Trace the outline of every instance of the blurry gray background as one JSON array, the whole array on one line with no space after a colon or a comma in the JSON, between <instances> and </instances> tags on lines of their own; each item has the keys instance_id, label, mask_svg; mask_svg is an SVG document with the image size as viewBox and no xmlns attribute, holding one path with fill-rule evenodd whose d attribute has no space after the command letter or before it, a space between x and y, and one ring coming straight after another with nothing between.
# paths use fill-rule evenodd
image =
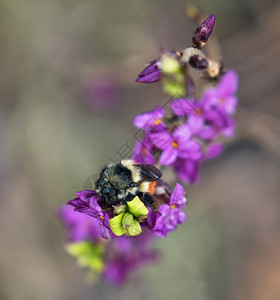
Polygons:
<instances>
[{"instance_id":1,"label":"blurry gray background","mask_svg":"<svg viewBox=\"0 0 280 300\"><path fill-rule=\"evenodd\" d=\"M135 77L143 68L144 64L157 57L162 46L182 50L191 45L191 37L196 25L185 17L185 7L188 2L180 0L167 1L81 0L34 1L0 0L0 202L0 299L74 299L165 299L216 300L233 299L280 300L280 241L279 237L280 213L280 171L279 167L280 153L280 58L280 6L278 1L238 0L200 0L192 2L203 8L206 14L216 13L215 33L220 42L223 58L227 67L235 69L240 76L238 127L234 139L230 141L224 155L203 165L200 185L187 187L188 203L186 209L188 221L165 239L158 240L156 246L162 253L162 263L148 266L121 288L113 288L102 282L92 286L84 278L84 273L64 250L65 234L55 214L60 205L73 198L76 192L82 189L87 178L116 156L119 149L127 143L133 147L135 130L131 122L134 115L148 110L167 101L158 84L150 85L135 84Z\"/></svg>"}]
</instances>

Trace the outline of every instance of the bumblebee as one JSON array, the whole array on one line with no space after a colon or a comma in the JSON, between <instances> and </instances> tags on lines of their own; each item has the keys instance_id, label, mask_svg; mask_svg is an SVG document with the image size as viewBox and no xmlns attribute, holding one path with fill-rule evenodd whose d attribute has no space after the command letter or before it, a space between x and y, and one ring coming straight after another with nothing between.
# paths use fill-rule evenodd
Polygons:
<instances>
[{"instance_id":1,"label":"bumblebee","mask_svg":"<svg viewBox=\"0 0 280 300\"><path fill-rule=\"evenodd\" d=\"M99 179L95 182L95 191L101 196L105 197L107 204L112 205L124 204L129 201L133 200L136 195L141 198L145 205L149 206L155 210L157 209L154 201L151 195L154 193L156 182L162 175L161 171L152 165L144 164L138 164L131 160L121 160L120 162L112 163L102 169Z\"/></svg>"}]
</instances>

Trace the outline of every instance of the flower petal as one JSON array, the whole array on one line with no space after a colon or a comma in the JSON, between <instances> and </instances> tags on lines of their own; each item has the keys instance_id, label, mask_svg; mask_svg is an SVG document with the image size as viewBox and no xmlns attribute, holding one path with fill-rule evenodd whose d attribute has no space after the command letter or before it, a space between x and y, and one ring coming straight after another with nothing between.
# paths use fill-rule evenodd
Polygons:
<instances>
[{"instance_id":1,"label":"flower petal","mask_svg":"<svg viewBox=\"0 0 280 300\"><path fill-rule=\"evenodd\" d=\"M165 149L169 147L170 147L171 144L173 140L171 136L168 132L164 131L160 131L162 132L157 132L150 135L150 138L153 143L157 148L161 149Z\"/></svg>"},{"instance_id":2,"label":"flower petal","mask_svg":"<svg viewBox=\"0 0 280 300\"><path fill-rule=\"evenodd\" d=\"M133 122L135 127L140 128L144 128L151 127L156 120L158 119L162 119L165 114L165 111L163 107L156 107L154 110L146 113L140 114L135 117Z\"/></svg>"},{"instance_id":3,"label":"flower petal","mask_svg":"<svg viewBox=\"0 0 280 300\"><path fill-rule=\"evenodd\" d=\"M111 237L111 238L115 238L117 236L112 232L109 221L110 219L110 217L108 213L104 213L104 221L103 219L104 224L108 231Z\"/></svg>"},{"instance_id":4,"label":"flower petal","mask_svg":"<svg viewBox=\"0 0 280 300\"><path fill-rule=\"evenodd\" d=\"M205 140L210 141L216 138L217 134L218 134L216 129L213 126L207 125L205 126L204 126L201 130L199 134L200 137Z\"/></svg>"},{"instance_id":5,"label":"flower petal","mask_svg":"<svg viewBox=\"0 0 280 300\"><path fill-rule=\"evenodd\" d=\"M194 115L189 117L187 123L192 133L192 135L194 135L198 134L203 127L204 123L204 118L202 116Z\"/></svg>"},{"instance_id":6,"label":"flower petal","mask_svg":"<svg viewBox=\"0 0 280 300\"><path fill-rule=\"evenodd\" d=\"M97 229L101 237L102 237L107 240L108 238L106 232L105 227L102 221L101 220L100 218L97 222Z\"/></svg>"},{"instance_id":7,"label":"flower petal","mask_svg":"<svg viewBox=\"0 0 280 300\"><path fill-rule=\"evenodd\" d=\"M178 159L175 163L175 170L179 179L180 179L185 183L197 183L199 180L199 169L200 163L201 162L188 159L184 160L185 159Z\"/></svg>"},{"instance_id":8,"label":"flower petal","mask_svg":"<svg viewBox=\"0 0 280 300\"><path fill-rule=\"evenodd\" d=\"M174 131L173 136L176 141L181 145L181 144L188 143L189 140L191 136L191 131L188 125L181 125Z\"/></svg>"},{"instance_id":9,"label":"flower petal","mask_svg":"<svg viewBox=\"0 0 280 300\"><path fill-rule=\"evenodd\" d=\"M169 165L173 163L176 159L178 155L178 150L173 148L174 147L170 146L164 150L163 151L160 158L160 163L163 165Z\"/></svg>"},{"instance_id":10,"label":"flower petal","mask_svg":"<svg viewBox=\"0 0 280 300\"><path fill-rule=\"evenodd\" d=\"M96 193L96 192L92 190L82 190L84 191L77 192L77 196L82 200L86 200L91 197L97 194Z\"/></svg>"},{"instance_id":11,"label":"flower petal","mask_svg":"<svg viewBox=\"0 0 280 300\"><path fill-rule=\"evenodd\" d=\"M150 124L151 120L152 117L150 113L142 113L144 114L137 115L134 119L133 123L135 127L142 129L143 128L149 124Z\"/></svg>"},{"instance_id":12,"label":"flower petal","mask_svg":"<svg viewBox=\"0 0 280 300\"><path fill-rule=\"evenodd\" d=\"M224 146L222 144L216 143L215 144L211 144L207 147L206 152L204 155L204 159L206 160L214 158L220 155L223 151L224 150Z\"/></svg>"},{"instance_id":13,"label":"flower petal","mask_svg":"<svg viewBox=\"0 0 280 300\"><path fill-rule=\"evenodd\" d=\"M160 80L162 76L162 72L161 70L157 70L153 72L143 76L137 78L136 81L136 82L145 83L153 83L159 81L160 81Z\"/></svg>"},{"instance_id":14,"label":"flower petal","mask_svg":"<svg viewBox=\"0 0 280 300\"><path fill-rule=\"evenodd\" d=\"M74 198L76 199L73 199L67 202L67 204L72 206L75 207L76 210L82 208L88 207L88 202L84 201L79 198Z\"/></svg>"},{"instance_id":15,"label":"flower petal","mask_svg":"<svg viewBox=\"0 0 280 300\"><path fill-rule=\"evenodd\" d=\"M185 191L182 185L178 183L176 183L175 187L171 195L170 200L170 205L177 205L184 206L186 204L187 200L184 196L185 195Z\"/></svg>"},{"instance_id":16,"label":"flower petal","mask_svg":"<svg viewBox=\"0 0 280 300\"><path fill-rule=\"evenodd\" d=\"M186 218L186 216L185 212L180 209L176 209L175 207L174 211L174 215L176 216L177 223L180 224L184 222L185 222Z\"/></svg>"},{"instance_id":17,"label":"flower petal","mask_svg":"<svg viewBox=\"0 0 280 300\"><path fill-rule=\"evenodd\" d=\"M149 164L153 165L155 163L155 159L150 151L151 147L152 146L148 143L145 144L145 143L141 141L137 141L133 151L133 157L132 157L135 162L141 164Z\"/></svg>"},{"instance_id":18,"label":"flower petal","mask_svg":"<svg viewBox=\"0 0 280 300\"><path fill-rule=\"evenodd\" d=\"M137 75L140 77L144 76L153 72L157 70L158 70L157 64L158 60L156 59L147 64L145 69L140 73Z\"/></svg>"},{"instance_id":19,"label":"flower petal","mask_svg":"<svg viewBox=\"0 0 280 300\"><path fill-rule=\"evenodd\" d=\"M159 217L163 217L167 216L170 210L170 206L167 204L162 204L159 208L159 212L160 210L161 216Z\"/></svg>"},{"instance_id":20,"label":"flower petal","mask_svg":"<svg viewBox=\"0 0 280 300\"><path fill-rule=\"evenodd\" d=\"M238 85L238 77L236 72L232 70L228 70L227 72L222 78L217 88L219 91L220 95L222 95L225 97L233 95L235 93L236 93Z\"/></svg>"},{"instance_id":21,"label":"flower petal","mask_svg":"<svg viewBox=\"0 0 280 300\"><path fill-rule=\"evenodd\" d=\"M236 96L228 96L225 101L224 105L225 109L228 114L234 114L236 110L236 105L237 107L238 100Z\"/></svg>"},{"instance_id":22,"label":"flower petal","mask_svg":"<svg viewBox=\"0 0 280 300\"><path fill-rule=\"evenodd\" d=\"M227 127L222 130L222 134L227 137L231 137L234 133L235 125L235 121L233 119L229 118L227 120Z\"/></svg>"},{"instance_id":23,"label":"flower petal","mask_svg":"<svg viewBox=\"0 0 280 300\"><path fill-rule=\"evenodd\" d=\"M95 197L91 197L89 203L89 205L92 209L96 211L96 212L99 216L103 216L104 215L102 210L98 202L97 203L97 199Z\"/></svg>"},{"instance_id":24,"label":"flower petal","mask_svg":"<svg viewBox=\"0 0 280 300\"><path fill-rule=\"evenodd\" d=\"M195 110L194 105L192 101L187 99L177 99L170 104L170 107L174 114L178 116L182 116L191 115L195 113Z\"/></svg>"},{"instance_id":25,"label":"flower petal","mask_svg":"<svg viewBox=\"0 0 280 300\"><path fill-rule=\"evenodd\" d=\"M191 140L186 143L187 144L181 145L180 145L179 149L179 153L178 155L179 157L187 159L187 158L195 160L199 160L202 156L201 144L198 142L194 140Z\"/></svg>"}]
</instances>

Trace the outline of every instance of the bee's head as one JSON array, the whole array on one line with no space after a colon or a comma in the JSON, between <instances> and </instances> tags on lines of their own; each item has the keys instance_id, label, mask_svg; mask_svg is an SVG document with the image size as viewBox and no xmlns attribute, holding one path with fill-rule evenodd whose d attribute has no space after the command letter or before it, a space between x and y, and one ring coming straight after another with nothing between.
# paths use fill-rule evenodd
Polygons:
<instances>
[{"instance_id":1,"label":"bee's head","mask_svg":"<svg viewBox=\"0 0 280 300\"><path fill-rule=\"evenodd\" d=\"M123 194L126 190L134 185L132 178L131 171L120 163L115 163L117 164L110 165L104 168L100 174L100 178L96 181L95 185L96 187L96 191L100 194L111 200L117 199L119 195Z\"/></svg>"},{"instance_id":2,"label":"bee's head","mask_svg":"<svg viewBox=\"0 0 280 300\"><path fill-rule=\"evenodd\" d=\"M96 182L95 184L96 188L96 191L103 196L104 196L108 199L113 199L117 197L118 192L117 188L116 188L108 181L104 178L100 177Z\"/></svg>"}]
</instances>

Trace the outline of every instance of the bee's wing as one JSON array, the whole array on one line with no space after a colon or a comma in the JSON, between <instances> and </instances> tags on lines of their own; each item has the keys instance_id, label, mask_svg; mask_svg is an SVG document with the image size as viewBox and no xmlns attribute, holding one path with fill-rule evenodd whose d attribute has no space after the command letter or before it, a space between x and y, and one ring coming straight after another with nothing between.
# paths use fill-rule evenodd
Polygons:
<instances>
[{"instance_id":1,"label":"bee's wing","mask_svg":"<svg viewBox=\"0 0 280 300\"><path fill-rule=\"evenodd\" d=\"M149 181L155 181L159 179L162 175L161 171L152 165L144 164L135 164L134 166L138 168L140 168L141 172L142 175L144 180Z\"/></svg>"}]
</instances>

